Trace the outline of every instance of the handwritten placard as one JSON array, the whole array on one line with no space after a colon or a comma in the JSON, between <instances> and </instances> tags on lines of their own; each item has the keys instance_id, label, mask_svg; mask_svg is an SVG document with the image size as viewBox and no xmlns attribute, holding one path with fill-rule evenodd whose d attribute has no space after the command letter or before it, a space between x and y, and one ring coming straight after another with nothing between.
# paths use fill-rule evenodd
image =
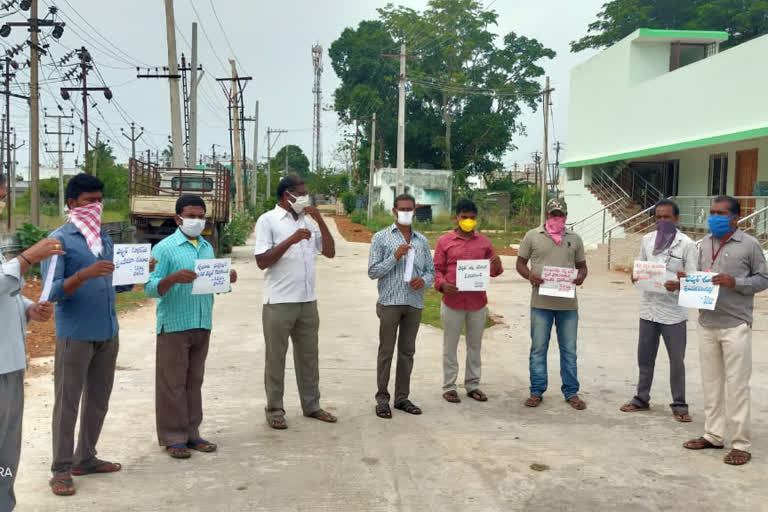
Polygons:
<instances>
[{"instance_id":1,"label":"handwritten placard","mask_svg":"<svg viewBox=\"0 0 768 512\"><path fill-rule=\"evenodd\" d=\"M113 275L113 285L118 286L145 283L149 280L149 265L151 248L151 244L115 244L113 261L115 268Z\"/></svg>"},{"instance_id":2,"label":"handwritten placard","mask_svg":"<svg viewBox=\"0 0 768 512\"><path fill-rule=\"evenodd\" d=\"M712 278L718 274L709 272L692 272L680 280L680 290L678 304L684 307L697 309L714 310L719 293L719 285L712 284Z\"/></svg>"},{"instance_id":3,"label":"handwritten placard","mask_svg":"<svg viewBox=\"0 0 768 512\"><path fill-rule=\"evenodd\" d=\"M456 285L459 291L487 291L490 280L490 260L458 260L456 270Z\"/></svg>"},{"instance_id":4,"label":"handwritten placard","mask_svg":"<svg viewBox=\"0 0 768 512\"><path fill-rule=\"evenodd\" d=\"M542 272L541 277L544 281L539 287L539 295L568 298L575 298L575 285L572 281L578 276L578 270L574 268L569 268L548 266L544 266Z\"/></svg>"},{"instance_id":5,"label":"handwritten placard","mask_svg":"<svg viewBox=\"0 0 768 512\"><path fill-rule=\"evenodd\" d=\"M58 255L54 254L51 258L48 268L40 298L39 297L39 302L48 302L52 288L53 280L58 260Z\"/></svg>"},{"instance_id":6,"label":"handwritten placard","mask_svg":"<svg viewBox=\"0 0 768 512\"><path fill-rule=\"evenodd\" d=\"M231 291L230 280L230 275L231 259L227 258L225 259L212 259L196 260L194 270L197 275L197 279L193 283L192 294L196 295L220 293L227 293Z\"/></svg>"},{"instance_id":7,"label":"handwritten placard","mask_svg":"<svg viewBox=\"0 0 768 512\"><path fill-rule=\"evenodd\" d=\"M661 262L653 262L636 260L634 263L633 270L633 277L635 280L635 286L642 291L657 293L667 293L664 285L667 276L666 265Z\"/></svg>"}]
</instances>

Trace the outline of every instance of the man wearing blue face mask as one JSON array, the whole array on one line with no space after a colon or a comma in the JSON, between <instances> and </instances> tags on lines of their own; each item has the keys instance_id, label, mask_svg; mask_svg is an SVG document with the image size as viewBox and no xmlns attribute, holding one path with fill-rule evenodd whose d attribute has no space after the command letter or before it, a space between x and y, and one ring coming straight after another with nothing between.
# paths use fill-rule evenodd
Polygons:
<instances>
[{"instance_id":1,"label":"man wearing blue face mask","mask_svg":"<svg viewBox=\"0 0 768 512\"><path fill-rule=\"evenodd\" d=\"M203 419L201 391L212 326L213 294L192 295L192 284L197 277L194 271L196 259L215 259L214 249L201 235L206 223L206 203L198 195L183 195L176 202L176 217L177 231L157 244L151 253L156 262L155 268L144 288L146 295L157 298L156 393L156 424L159 443L172 458L185 459L191 456L190 449L202 452L214 452L217 445L202 438L198 430ZM230 283L236 282L238 275L233 269L230 273Z\"/></svg>"},{"instance_id":2,"label":"man wearing blue face mask","mask_svg":"<svg viewBox=\"0 0 768 512\"><path fill-rule=\"evenodd\" d=\"M754 295L768 287L768 271L763 251L758 241L738 228L740 204L734 197L718 196L713 201L708 222L711 234L702 240L698 260L698 270L716 273L711 282L720 286L718 298L714 310L699 310L700 363L705 401L705 432L703 436L684 443L685 448L695 450L724 448L726 424L730 422L736 427L732 440L732 449L724 458L725 464L742 465L750 461L750 380L752 367L751 348Z\"/></svg>"},{"instance_id":3,"label":"man wearing blue face mask","mask_svg":"<svg viewBox=\"0 0 768 512\"><path fill-rule=\"evenodd\" d=\"M417 336L424 306L424 291L432 285L435 275L429 242L425 236L411 228L415 209L415 198L403 193L395 199L392 211L396 219L393 224L375 234L371 242L368 277L378 280L379 297L375 309L380 320L377 371L376 416L387 419L393 417L389 404L390 397L388 386L393 355L397 344L397 361L394 408L416 415L421 414L422 410L409 400L410 382Z\"/></svg>"},{"instance_id":4,"label":"man wearing blue face mask","mask_svg":"<svg viewBox=\"0 0 768 512\"><path fill-rule=\"evenodd\" d=\"M636 394L631 401L620 408L622 412L646 411L650 409L650 393L660 340L663 336L670 363L670 384L673 402L669 405L676 420L682 422L691 422L685 397L685 355L687 340L687 309L678 305L678 295L679 283L676 278L678 271L696 272L698 255L695 243L678 229L679 207L673 201L665 199L657 203L654 209L657 230L647 234L642 239L639 260L665 264L668 279L665 285L666 291L657 292L643 291L640 307L639 336L637 356L639 375ZM631 281L636 282L634 275Z\"/></svg>"}]
</instances>

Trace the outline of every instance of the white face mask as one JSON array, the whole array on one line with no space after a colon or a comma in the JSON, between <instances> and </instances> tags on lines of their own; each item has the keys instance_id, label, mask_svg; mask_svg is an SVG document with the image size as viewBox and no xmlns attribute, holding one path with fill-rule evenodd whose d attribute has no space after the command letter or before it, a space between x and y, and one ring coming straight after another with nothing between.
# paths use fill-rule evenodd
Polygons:
<instances>
[{"instance_id":1,"label":"white face mask","mask_svg":"<svg viewBox=\"0 0 768 512\"><path fill-rule=\"evenodd\" d=\"M289 193L290 196L295 199L295 202L289 204L296 214L299 215L303 213L306 207L310 206L310 200L308 195L295 196Z\"/></svg>"},{"instance_id":2,"label":"white face mask","mask_svg":"<svg viewBox=\"0 0 768 512\"><path fill-rule=\"evenodd\" d=\"M205 227L206 219L198 219L182 218L183 223L180 227L181 231L187 236L192 238L196 238L200 236Z\"/></svg>"},{"instance_id":3,"label":"white face mask","mask_svg":"<svg viewBox=\"0 0 768 512\"><path fill-rule=\"evenodd\" d=\"M414 213L413 211L397 211L397 223L403 226L409 226L412 224Z\"/></svg>"}]
</instances>

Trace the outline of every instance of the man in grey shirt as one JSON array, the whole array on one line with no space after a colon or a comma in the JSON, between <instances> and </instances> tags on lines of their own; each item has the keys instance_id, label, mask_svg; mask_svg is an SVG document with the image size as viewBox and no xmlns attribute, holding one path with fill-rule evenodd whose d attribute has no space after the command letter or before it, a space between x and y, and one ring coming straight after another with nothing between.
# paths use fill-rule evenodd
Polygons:
<instances>
[{"instance_id":1,"label":"man in grey shirt","mask_svg":"<svg viewBox=\"0 0 768 512\"><path fill-rule=\"evenodd\" d=\"M3 329L3 334L0 338L0 512L10 512L15 506L16 502L13 488L19 461L21 445L21 431L23 408L23 379L26 366L25 339L27 320L47 321L53 313L53 305L48 303L35 303L23 297L20 292L23 287L23 274L32 265L54 254L61 254L61 246L57 240L45 239L34 246L24 251L16 258L6 262L0 250L0 325ZM0 174L0 217L4 209L7 189L4 176Z\"/></svg>"},{"instance_id":2,"label":"man in grey shirt","mask_svg":"<svg viewBox=\"0 0 768 512\"><path fill-rule=\"evenodd\" d=\"M718 196L713 200L708 221L711 234L703 239L700 246L698 265L700 271L715 272L712 283L720 287L715 310L700 310L699 317L700 362L705 400L705 432L703 436L684 443L684 447L693 450L723 448L727 419L734 424L735 430L732 440L732 449L724 458L725 464L742 465L750 461L750 380L752 367L751 346L754 295L768 287L768 272L763 251L757 239L738 229L740 204L734 197Z\"/></svg>"}]
</instances>

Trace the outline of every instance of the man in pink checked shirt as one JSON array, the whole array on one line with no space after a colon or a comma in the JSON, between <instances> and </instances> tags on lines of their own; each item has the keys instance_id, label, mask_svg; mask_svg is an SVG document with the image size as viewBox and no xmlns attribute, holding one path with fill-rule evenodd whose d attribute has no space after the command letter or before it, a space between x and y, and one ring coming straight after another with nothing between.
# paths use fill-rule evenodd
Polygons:
<instances>
[{"instance_id":1,"label":"man in pink checked shirt","mask_svg":"<svg viewBox=\"0 0 768 512\"><path fill-rule=\"evenodd\" d=\"M441 236L437 243L434 256L435 276L435 288L442 293L441 316L444 332L443 363L444 384L443 389L443 398L450 403L460 403L456 383L459 370L457 355L457 348L462 331L466 326L467 357L465 371L465 388L469 397L479 401L487 401L487 396L478 388L481 376L481 348L486 319L487 296L485 291L459 291L456 285L456 274L457 262L461 260L490 260L490 276L494 277L504 273L500 257L496 255L489 239L476 231L478 209L471 200L463 199L456 204L456 229Z\"/></svg>"}]
</instances>

